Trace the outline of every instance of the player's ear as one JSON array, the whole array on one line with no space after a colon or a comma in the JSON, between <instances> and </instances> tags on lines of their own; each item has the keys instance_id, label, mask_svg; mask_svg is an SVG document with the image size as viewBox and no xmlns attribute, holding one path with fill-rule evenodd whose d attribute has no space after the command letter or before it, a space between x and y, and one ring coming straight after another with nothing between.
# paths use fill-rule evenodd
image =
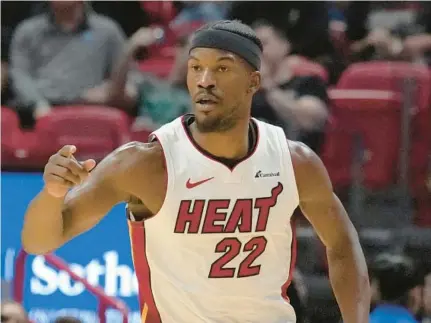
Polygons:
<instances>
[{"instance_id":1,"label":"player's ear","mask_svg":"<svg viewBox=\"0 0 431 323\"><path fill-rule=\"evenodd\" d=\"M250 76L250 83L249 92L253 94L257 92L260 88L261 82L261 75L259 71L253 71Z\"/></svg>"}]
</instances>

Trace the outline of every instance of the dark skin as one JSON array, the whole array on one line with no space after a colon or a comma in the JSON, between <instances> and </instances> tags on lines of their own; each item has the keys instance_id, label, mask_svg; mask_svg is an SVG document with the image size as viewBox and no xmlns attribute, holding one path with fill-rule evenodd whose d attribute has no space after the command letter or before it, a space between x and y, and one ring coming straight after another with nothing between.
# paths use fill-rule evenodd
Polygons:
<instances>
[{"instance_id":1,"label":"dark skin","mask_svg":"<svg viewBox=\"0 0 431 323\"><path fill-rule=\"evenodd\" d=\"M105 158L96 168L93 160L78 162L73 157L76 147L67 145L49 159L44 172L45 187L28 207L22 235L22 244L28 253L43 254L53 251L68 241L93 227L118 203L128 202L133 213L141 217L147 217L157 214L164 202L166 175L162 148L158 142L144 144L133 142L118 149ZM303 144L289 141L289 145L300 199L300 207L326 246L331 282L345 323L368 323L370 292L366 265L356 232L339 200L334 193L326 170L318 156ZM227 158L243 158L248 152L248 131L252 98L260 85L260 74L236 55L214 49L200 48L192 50L189 58L187 83L194 105L195 122L191 126L192 137L204 149L214 155ZM203 105L195 102L203 94L216 100L213 105Z\"/></svg>"}]
</instances>

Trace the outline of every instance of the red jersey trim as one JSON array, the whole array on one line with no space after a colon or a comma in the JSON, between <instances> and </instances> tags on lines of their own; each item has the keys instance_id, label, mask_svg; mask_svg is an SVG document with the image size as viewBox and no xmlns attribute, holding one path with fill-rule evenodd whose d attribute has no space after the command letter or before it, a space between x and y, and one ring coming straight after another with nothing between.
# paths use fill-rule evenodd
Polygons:
<instances>
[{"instance_id":1,"label":"red jersey trim","mask_svg":"<svg viewBox=\"0 0 431 323\"><path fill-rule=\"evenodd\" d=\"M151 272L146 253L146 247L145 226L144 222L138 222L128 221L131 244L132 257L139 285L139 299L142 316L142 323L161 323L161 317L156 305L151 284Z\"/></svg>"}]
</instances>

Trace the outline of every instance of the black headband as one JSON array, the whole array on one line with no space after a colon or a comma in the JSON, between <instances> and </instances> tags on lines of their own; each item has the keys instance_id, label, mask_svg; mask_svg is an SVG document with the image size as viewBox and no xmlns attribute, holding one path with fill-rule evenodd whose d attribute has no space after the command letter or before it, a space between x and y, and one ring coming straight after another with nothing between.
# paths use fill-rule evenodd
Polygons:
<instances>
[{"instance_id":1,"label":"black headband","mask_svg":"<svg viewBox=\"0 0 431 323\"><path fill-rule=\"evenodd\" d=\"M217 29L205 29L197 32L191 41L190 51L195 48L200 47L209 48L213 48L228 51L238 55L248 62L253 67L259 71L261 62L260 60L261 48L251 40L238 34L229 31Z\"/></svg>"}]
</instances>

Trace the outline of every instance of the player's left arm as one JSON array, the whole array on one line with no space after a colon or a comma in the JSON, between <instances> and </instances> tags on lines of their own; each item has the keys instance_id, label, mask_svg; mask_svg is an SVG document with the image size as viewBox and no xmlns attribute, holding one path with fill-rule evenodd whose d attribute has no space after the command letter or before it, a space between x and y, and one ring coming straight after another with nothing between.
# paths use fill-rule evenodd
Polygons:
<instances>
[{"instance_id":1,"label":"player's left arm","mask_svg":"<svg viewBox=\"0 0 431 323\"><path fill-rule=\"evenodd\" d=\"M289 146L291 154L299 196L301 210L312 225L326 248L329 267L329 275L332 287L345 323L363 323L368 322L370 301L370 290L368 274L365 258L359 240L357 233L338 197L333 192L333 188L326 170L320 158L309 148L301 143L289 142Z\"/></svg>"}]
</instances>

